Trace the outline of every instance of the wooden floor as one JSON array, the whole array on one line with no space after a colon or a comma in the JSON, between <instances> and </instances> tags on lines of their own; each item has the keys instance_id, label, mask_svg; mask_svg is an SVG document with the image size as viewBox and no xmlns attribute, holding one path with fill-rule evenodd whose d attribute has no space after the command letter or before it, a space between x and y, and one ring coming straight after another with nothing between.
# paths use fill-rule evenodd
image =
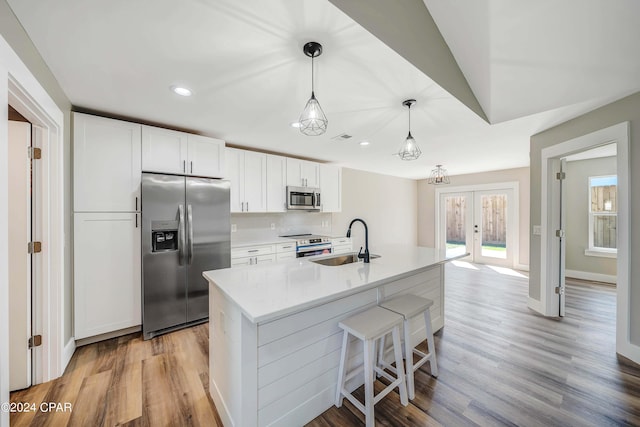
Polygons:
<instances>
[{"instance_id":1,"label":"wooden floor","mask_svg":"<svg viewBox=\"0 0 640 427\"><path fill-rule=\"evenodd\" d=\"M377 426L482 425L571 426L640 425L640 368L615 356L615 287L568 283L566 316L563 320L545 319L526 308L529 279L500 273L486 266L461 263L469 268L448 264L446 272L446 314L444 330L435 336L440 373L438 379L431 378L425 365L416 374L416 398L406 407L401 406L395 391L375 406ZM146 341L135 335L86 346L77 350L63 378L10 395L13 402L68 402L73 404L73 412L11 414L11 426L190 426L215 426L222 424L208 394L208 326L202 325ZM362 415L347 400L341 409L333 407L311 422L308 426L364 426ZM383 386L382 382L375 382L378 392Z\"/></svg>"},{"instance_id":2,"label":"wooden floor","mask_svg":"<svg viewBox=\"0 0 640 427\"><path fill-rule=\"evenodd\" d=\"M433 379L425 365L416 372L416 398L406 407L401 406L397 392L389 395L375 406L376 423L380 426L487 426L506 425L529 426L640 426L640 367L615 356L615 288L610 286L577 284L568 280L566 303L566 317L561 320L544 318L527 309L528 278L501 274L487 266L458 263L472 268L447 265L445 293L445 328L435 336L440 377ZM347 400L340 410L333 407L311 422L307 426L363 426L364 418ZM377 380L376 392L384 385ZM362 386L356 395L362 400Z\"/></svg>"},{"instance_id":3,"label":"wooden floor","mask_svg":"<svg viewBox=\"0 0 640 427\"><path fill-rule=\"evenodd\" d=\"M41 402L72 403L72 411L52 413L13 413L10 417L10 426L151 426L223 426L208 393L208 325L204 324L158 337L148 341L143 341L140 333L78 348L64 374L56 380L11 394L11 401L33 403L39 406Z\"/></svg>"}]
</instances>

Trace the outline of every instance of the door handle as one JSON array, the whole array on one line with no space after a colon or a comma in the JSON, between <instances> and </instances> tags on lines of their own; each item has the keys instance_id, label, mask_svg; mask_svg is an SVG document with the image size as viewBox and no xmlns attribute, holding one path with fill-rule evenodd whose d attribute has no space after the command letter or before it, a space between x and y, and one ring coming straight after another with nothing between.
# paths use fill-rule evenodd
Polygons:
<instances>
[{"instance_id":1,"label":"door handle","mask_svg":"<svg viewBox=\"0 0 640 427\"><path fill-rule=\"evenodd\" d=\"M183 265L184 257L184 249L186 245L185 233L184 226L184 209L183 205L179 205L179 222L178 226L179 242L178 249L179 265Z\"/></svg>"},{"instance_id":2,"label":"door handle","mask_svg":"<svg viewBox=\"0 0 640 427\"><path fill-rule=\"evenodd\" d=\"M193 258L193 218L192 205L188 205L187 211L188 235L189 244L188 249L188 264L191 265Z\"/></svg>"}]
</instances>

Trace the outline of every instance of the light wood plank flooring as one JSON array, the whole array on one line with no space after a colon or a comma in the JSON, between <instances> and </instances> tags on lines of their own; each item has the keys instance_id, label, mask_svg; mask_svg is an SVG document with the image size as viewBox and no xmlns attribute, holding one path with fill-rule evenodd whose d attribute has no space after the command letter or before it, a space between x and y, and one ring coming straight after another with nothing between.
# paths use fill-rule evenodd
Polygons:
<instances>
[{"instance_id":1,"label":"light wood plank flooring","mask_svg":"<svg viewBox=\"0 0 640 427\"><path fill-rule=\"evenodd\" d=\"M446 272L446 317L444 330L436 335L436 347L440 371L439 379L431 378L425 365L416 374L416 398L406 407L400 406L398 394L393 392L375 407L377 426L480 425L577 426L640 425L640 367L615 356L615 288L598 285L568 285L566 318L559 320L542 318L526 308L528 278L499 273L487 266L471 265L467 268L448 264ZM202 325L144 342L137 334L83 347L77 350L63 378L10 395L13 402L73 402L73 412L51 414L39 413L11 414L11 426L175 426L222 425L208 393L208 325ZM310 426L364 426L362 415L346 401L341 410L333 407L311 422ZM376 381L378 392L384 384Z\"/></svg>"},{"instance_id":2,"label":"light wood plank flooring","mask_svg":"<svg viewBox=\"0 0 640 427\"><path fill-rule=\"evenodd\" d=\"M374 407L378 426L487 426L506 425L529 426L601 426L640 425L640 367L615 355L615 287L567 281L566 316L563 320L544 318L527 309L528 278L502 274L487 266L457 263L471 268L446 265L445 328L435 336L440 377L433 379L426 364L416 372L416 398L406 407L401 406L397 392L393 392ZM333 407L311 422L308 426L360 426L365 424L362 415L346 400L341 409ZM377 392L384 386L377 380ZM361 386L358 397L362 400L363 392Z\"/></svg>"}]
</instances>

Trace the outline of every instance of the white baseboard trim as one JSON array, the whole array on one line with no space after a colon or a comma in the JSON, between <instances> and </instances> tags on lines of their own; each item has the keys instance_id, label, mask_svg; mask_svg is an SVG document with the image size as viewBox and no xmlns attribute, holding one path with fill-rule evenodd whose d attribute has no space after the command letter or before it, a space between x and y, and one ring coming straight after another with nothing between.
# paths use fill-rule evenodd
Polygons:
<instances>
[{"instance_id":1,"label":"white baseboard trim","mask_svg":"<svg viewBox=\"0 0 640 427\"><path fill-rule=\"evenodd\" d=\"M139 332L142 330L140 325L123 329L102 334L85 338L79 339L76 342L76 346L79 347L110 339L130 334Z\"/></svg>"},{"instance_id":2,"label":"white baseboard trim","mask_svg":"<svg viewBox=\"0 0 640 427\"><path fill-rule=\"evenodd\" d=\"M620 355L629 359L635 363L640 364L640 346L635 345L627 341L622 343L618 342L616 344L616 352Z\"/></svg>"},{"instance_id":3,"label":"white baseboard trim","mask_svg":"<svg viewBox=\"0 0 640 427\"><path fill-rule=\"evenodd\" d=\"M514 269L517 270L529 272L529 265L521 264L515 264Z\"/></svg>"},{"instance_id":4,"label":"white baseboard trim","mask_svg":"<svg viewBox=\"0 0 640 427\"><path fill-rule=\"evenodd\" d=\"M71 338L68 342L64 347L63 351L62 360L61 373L64 372L72 357L75 351L76 347L75 341L74 337L71 337Z\"/></svg>"},{"instance_id":5,"label":"white baseboard trim","mask_svg":"<svg viewBox=\"0 0 640 427\"><path fill-rule=\"evenodd\" d=\"M545 315L541 302L541 301L533 299L534 298L529 297L528 300L527 307L543 315Z\"/></svg>"},{"instance_id":6,"label":"white baseboard trim","mask_svg":"<svg viewBox=\"0 0 640 427\"><path fill-rule=\"evenodd\" d=\"M617 275L609 275L597 273L588 272L572 270L567 269L564 276L578 279L585 280L595 281L608 283L615 284L617 283Z\"/></svg>"}]
</instances>

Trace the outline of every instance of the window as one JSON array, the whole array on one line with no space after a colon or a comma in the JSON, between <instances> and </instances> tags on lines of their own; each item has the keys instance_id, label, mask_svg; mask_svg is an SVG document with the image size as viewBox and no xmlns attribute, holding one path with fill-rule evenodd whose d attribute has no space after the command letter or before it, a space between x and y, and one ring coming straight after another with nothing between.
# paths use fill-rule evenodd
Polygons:
<instances>
[{"instance_id":1,"label":"window","mask_svg":"<svg viewBox=\"0 0 640 427\"><path fill-rule=\"evenodd\" d=\"M589 177L589 248L584 252L587 255L615 257L617 252L617 176L611 176Z\"/></svg>"}]
</instances>

